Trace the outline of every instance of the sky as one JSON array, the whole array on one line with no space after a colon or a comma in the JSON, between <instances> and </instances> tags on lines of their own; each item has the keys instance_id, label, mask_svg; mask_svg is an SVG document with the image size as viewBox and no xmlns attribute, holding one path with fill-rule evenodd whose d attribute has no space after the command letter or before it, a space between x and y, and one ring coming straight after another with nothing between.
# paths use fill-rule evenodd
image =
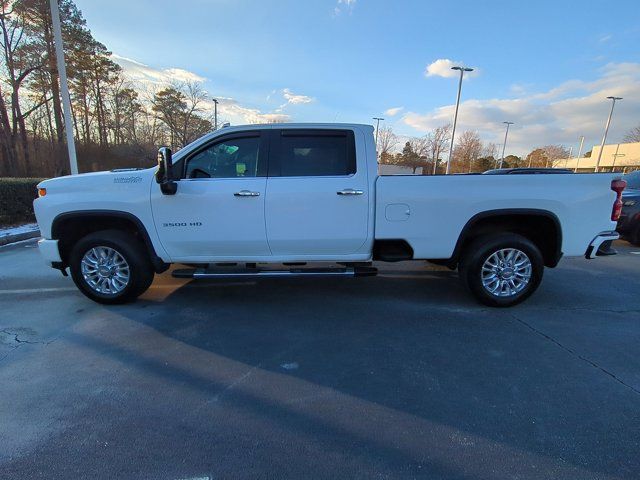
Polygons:
<instances>
[{"instance_id":1,"label":"sky","mask_svg":"<svg viewBox=\"0 0 640 480\"><path fill-rule=\"evenodd\" d=\"M585 151L600 143L611 105L607 95L624 97L616 106L607 143L621 142L625 133L640 123L640 8L639 0L579 1L487 1L469 0L425 1L339 0L121 0L75 0L95 37L109 48L129 79L153 87L174 80L200 80L210 96L220 99L220 115L233 124L272 120L303 122L344 122L373 124L372 117L384 117L383 125L404 136L418 136L452 121L459 77L449 67L462 64L475 69L464 78L457 131L476 130L484 142L503 144L505 121L512 121L506 154L524 155L539 145L562 144L577 151L580 136L585 135Z\"/></svg>"}]
</instances>

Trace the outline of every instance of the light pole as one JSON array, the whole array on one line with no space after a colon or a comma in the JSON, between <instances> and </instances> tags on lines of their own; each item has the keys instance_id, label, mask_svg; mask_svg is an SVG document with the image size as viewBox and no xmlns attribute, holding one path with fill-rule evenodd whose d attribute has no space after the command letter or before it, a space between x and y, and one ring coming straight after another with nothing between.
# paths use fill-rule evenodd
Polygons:
<instances>
[{"instance_id":1,"label":"light pole","mask_svg":"<svg viewBox=\"0 0 640 480\"><path fill-rule=\"evenodd\" d=\"M571 146L569 152L568 158L565 161L565 168L567 168L568 163L569 159L571 159L572 158L573 146Z\"/></svg>"},{"instance_id":2,"label":"light pole","mask_svg":"<svg viewBox=\"0 0 640 480\"><path fill-rule=\"evenodd\" d=\"M618 143L616 149L616 150L613 156L612 172L614 172L615 167L615 163L618 157L623 157L626 155L624 154L618 154L620 143Z\"/></svg>"},{"instance_id":3,"label":"light pole","mask_svg":"<svg viewBox=\"0 0 640 480\"><path fill-rule=\"evenodd\" d=\"M64 122L70 166L70 170L72 175L78 174L78 170L73 129L71 107L64 54L64 49L62 37L59 10L57 0L50 0L50 5L51 13L57 64L60 82L61 98L63 106Z\"/></svg>"},{"instance_id":4,"label":"light pole","mask_svg":"<svg viewBox=\"0 0 640 480\"><path fill-rule=\"evenodd\" d=\"M574 173L576 173L578 169L579 160L581 157L583 146L584 141L585 137L584 136L580 136L580 144L578 154L576 160L576 165L574 171Z\"/></svg>"},{"instance_id":5,"label":"light pole","mask_svg":"<svg viewBox=\"0 0 640 480\"><path fill-rule=\"evenodd\" d=\"M616 101L622 99L622 97L608 96L607 99L612 99L612 104L610 112L606 123L605 130L601 145L595 167L595 172L598 172L603 150L605 144L613 113Z\"/></svg>"},{"instance_id":6,"label":"light pole","mask_svg":"<svg viewBox=\"0 0 640 480\"><path fill-rule=\"evenodd\" d=\"M462 83L464 72L470 72L474 69L462 66L456 66L451 68L452 70L456 70L460 71L460 76L458 88L456 104L451 138L450 143L450 149L445 174L450 174L450 169L454 144L455 133L460 100Z\"/></svg>"},{"instance_id":7,"label":"light pole","mask_svg":"<svg viewBox=\"0 0 640 480\"><path fill-rule=\"evenodd\" d=\"M376 152L377 152L378 144L378 139L379 123L384 120L384 118L378 117L373 117L374 120L376 120L375 139Z\"/></svg>"},{"instance_id":8,"label":"light pole","mask_svg":"<svg viewBox=\"0 0 640 480\"><path fill-rule=\"evenodd\" d=\"M499 161L496 157L495 159L495 168L498 168L499 164ZM496 144L496 149L499 149L502 145L503 144ZM496 154L497 156L497 151Z\"/></svg>"},{"instance_id":9,"label":"light pole","mask_svg":"<svg viewBox=\"0 0 640 480\"><path fill-rule=\"evenodd\" d=\"M506 128L503 146L502 154L499 166L500 170L503 166L505 152L508 134L510 125L514 124L514 122L506 121L501 123L506 124Z\"/></svg>"},{"instance_id":10,"label":"light pole","mask_svg":"<svg viewBox=\"0 0 640 480\"><path fill-rule=\"evenodd\" d=\"M217 110L218 106L218 100L214 98L214 99L211 100L214 102L214 131L218 129L218 114Z\"/></svg>"}]
</instances>

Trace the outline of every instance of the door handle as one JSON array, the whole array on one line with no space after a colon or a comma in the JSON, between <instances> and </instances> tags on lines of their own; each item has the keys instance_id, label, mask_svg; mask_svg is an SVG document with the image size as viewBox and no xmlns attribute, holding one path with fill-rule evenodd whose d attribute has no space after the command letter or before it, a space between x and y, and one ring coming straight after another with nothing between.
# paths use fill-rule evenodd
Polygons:
<instances>
[{"instance_id":1,"label":"door handle","mask_svg":"<svg viewBox=\"0 0 640 480\"><path fill-rule=\"evenodd\" d=\"M234 193L234 196L239 197L256 197L260 195L260 192L246 190L242 190Z\"/></svg>"},{"instance_id":2,"label":"door handle","mask_svg":"<svg viewBox=\"0 0 640 480\"><path fill-rule=\"evenodd\" d=\"M349 188L336 192L339 195L346 196L363 195L365 191L361 190L358 190Z\"/></svg>"}]
</instances>

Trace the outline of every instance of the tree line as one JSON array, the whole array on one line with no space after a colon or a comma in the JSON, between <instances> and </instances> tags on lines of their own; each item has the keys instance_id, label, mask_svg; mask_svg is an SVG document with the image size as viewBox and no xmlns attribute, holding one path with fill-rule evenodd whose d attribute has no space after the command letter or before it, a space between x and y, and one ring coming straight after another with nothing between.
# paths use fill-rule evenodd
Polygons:
<instances>
[{"instance_id":1,"label":"tree line","mask_svg":"<svg viewBox=\"0 0 640 480\"><path fill-rule=\"evenodd\" d=\"M433 129L425 135L421 137L410 138L404 142L404 146L400 147L400 137L394 133L391 127L386 127L379 129L377 137L378 143L377 147L380 163L411 168L414 174L420 169L423 175L445 174L451 139L451 125L447 124ZM469 130L463 132L456 138L451 160L450 173L468 173L481 172L499 167L501 155L496 144L483 142L477 132ZM569 157L569 152L563 145L548 145L533 149L527 156L505 155L502 168L521 167L552 167L555 160Z\"/></svg>"},{"instance_id":2,"label":"tree line","mask_svg":"<svg viewBox=\"0 0 640 480\"><path fill-rule=\"evenodd\" d=\"M154 159L157 146L165 143L179 148L214 128L206 103L209 97L199 84L186 82L176 83L145 92L124 77L120 66L114 62L107 47L94 38L81 13L72 0L58 0L66 60L73 120L71 127L77 144L78 159L81 171L104 169L125 166L148 166ZM2 0L0 7L0 176L55 176L68 173L68 158L65 141L65 130L49 0Z\"/></svg>"},{"instance_id":3,"label":"tree line","mask_svg":"<svg viewBox=\"0 0 640 480\"><path fill-rule=\"evenodd\" d=\"M130 166L148 166L154 161L156 148L164 144L179 148L212 129L211 100L201 85L195 82L181 82L145 89L128 81L106 46L95 39L73 0L58 0L65 49L72 109L72 128L76 142L80 172ZM69 173L62 105L49 0L0 0L0 176L54 176ZM381 163L402 165L425 174L444 173L450 143L451 125L443 125L420 137L401 142L389 127L378 131L378 148ZM497 167L499 160L498 148L494 143L483 143L476 132L467 131L457 136L450 169L451 173L475 172ZM505 157L504 166L550 166L555 159L569 156L563 146L549 145L537 148L524 158L511 155ZM640 141L640 126L626 136L625 141Z\"/></svg>"}]
</instances>

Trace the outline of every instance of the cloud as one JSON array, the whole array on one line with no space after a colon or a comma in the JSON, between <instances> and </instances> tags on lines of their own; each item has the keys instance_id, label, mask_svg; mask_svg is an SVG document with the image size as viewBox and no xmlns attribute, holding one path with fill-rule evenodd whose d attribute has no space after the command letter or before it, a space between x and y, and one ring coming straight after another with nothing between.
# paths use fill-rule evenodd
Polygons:
<instances>
[{"instance_id":1,"label":"cloud","mask_svg":"<svg viewBox=\"0 0 640 480\"><path fill-rule=\"evenodd\" d=\"M394 116L401 112L401 111L405 108L401 106L399 107L393 107L386 110L385 110L384 114L388 116Z\"/></svg>"},{"instance_id":2,"label":"cloud","mask_svg":"<svg viewBox=\"0 0 640 480\"><path fill-rule=\"evenodd\" d=\"M605 43L612 39L612 35L610 34L603 34L598 38L598 42L603 43Z\"/></svg>"},{"instance_id":3,"label":"cloud","mask_svg":"<svg viewBox=\"0 0 640 480\"><path fill-rule=\"evenodd\" d=\"M226 98L218 97L218 110L221 117L235 125L240 124L270 123L275 122L287 122L291 120L290 115L278 112L263 112L256 108L247 107L242 105L236 100L232 98ZM213 102L206 102L205 109L212 113L214 106Z\"/></svg>"},{"instance_id":4,"label":"cloud","mask_svg":"<svg viewBox=\"0 0 640 480\"><path fill-rule=\"evenodd\" d=\"M464 62L458 61L453 61L449 59L437 59L426 67L424 74L428 77L435 76L446 78L459 77L459 72L451 69L452 67L464 65ZM465 73L465 77L472 76L477 76L479 70L475 69L474 71Z\"/></svg>"},{"instance_id":5,"label":"cloud","mask_svg":"<svg viewBox=\"0 0 640 480\"><path fill-rule=\"evenodd\" d=\"M125 74L132 81L159 85L168 84L175 81L182 82L187 81L198 82L202 82L207 79L190 71L178 68L170 68L162 70L157 69L131 59L114 54L112 54L112 59L122 67Z\"/></svg>"},{"instance_id":6,"label":"cloud","mask_svg":"<svg viewBox=\"0 0 640 480\"><path fill-rule=\"evenodd\" d=\"M610 107L610 101L605 98L611 95L625 97L616 106L608 142L620 141L626 132L638 123L637 114L640 109L640 63L610 63L601 68L598 78L592 81L570 80L546 91L534 93L524 93L517 98L470 99L461 103L458 121L457 131L477 130L485 142L502 143L504 132L503 120L516 122L510 129L507 150L517 154L527 154L533 147L550 144L574 145L581 134L586 136L585 150L587 145L599 143ZM452 122L455 105L447 105L426 113L406 112L401 119L403 123L420 132L425 132L435 127Z\"/></svg>"},{"instance_id":7,"label":"cloud","mask_svg":"<svg viewBox=\"0 0 640 480\"><path fill-rule=\"evenodd\" d=\"M124 76L134 84L138 90L148 94L149 90L154 91L173 82L182 82L186 81L197 82L205 82L206 78L190 71L178 68L157 69L128 58L113 54L112 59L122 67ZM234 98L217 97L218 103L218 111L220 118L235 124L279 122L285 122L291 119L290 115L279 112L264 112L256 108L244 106ZM214 112L214 101L206 100L202 105L204 110L208 113ZM293 97L301 97L305 99L310 97L293 95Z\"/></svg>"},{"instance_id":8,"label":"cloud","mask_svg":"<svg viewBox=\"0 0 640 480\"><path fill-rule=\"evenodd\" d=\"M351 14L354 8L355 8L356 0L337 0L337 3L335 7L333 12L335 16L341 15L345 11L350 14Z\"/></svg>"},{"instance_id":9,"label":"cloud","mask_svg":"<svg viewBox=\"0 0 640 480\"><path fill-rule=\"evenodd\" d=\"M290 89L286 88L283 91L283 96L287 101L288 104L308 104L314 102L315 100L314 98L309 96L303 95L294 94Z\"/></svg>"}]
</instances>

